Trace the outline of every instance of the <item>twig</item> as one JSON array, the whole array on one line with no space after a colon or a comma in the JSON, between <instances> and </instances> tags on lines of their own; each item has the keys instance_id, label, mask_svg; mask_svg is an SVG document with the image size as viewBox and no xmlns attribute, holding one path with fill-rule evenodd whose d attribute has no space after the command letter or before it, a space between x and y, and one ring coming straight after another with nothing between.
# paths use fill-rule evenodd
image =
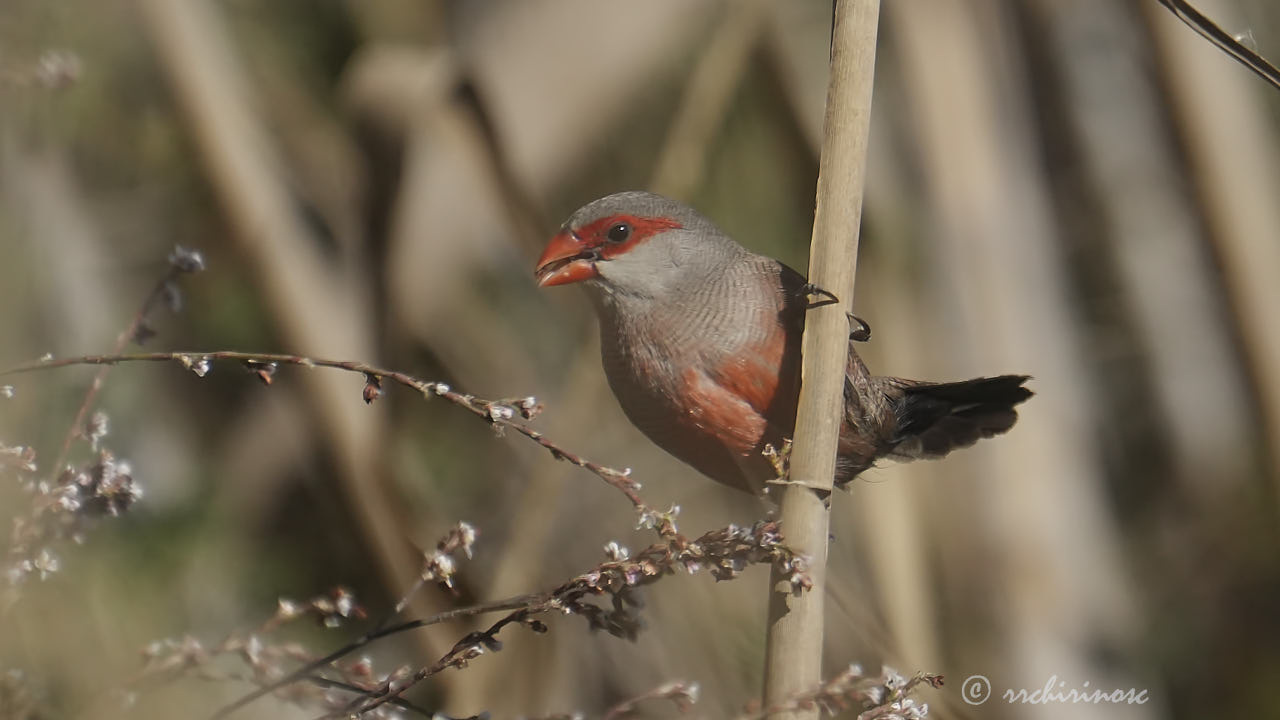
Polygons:
<instances>
[{"instance_id":1,"label":"twig","mask_svg":"<svg viewBox=\"0 0 1280 720\"><path fill-rule=\"evenodd\" d=\"M1172 12L1175 16L1202 36L1277 89L1280 89L1280 70L1256 52L1246 47L1214 22L1184 0L1156 0L1162 5Z\"/></svg>"},{"instance_id":2,"label":"twig","mask_svg":"<svg viewBox=\"0 0 1280 720\"><path fill-rule=\"evenodd\" d=\"M630 479L630 469L619 470L590 461L560 446L523 423L513 422L516 415L530 420L542 410L534 397L488 400L454 390L445 383L422 380L408 374L359 362L320 359L288 354L213 351L209 352L164 352L129 354L90 355L37 361L0 371L0 377L80 365L113 365L129 362L176 362L201 377L211 371L213 361L234 360L245 364L246 369L270 385L278 365L331 368L362 374L366 380L364 395L366 402L371 402L381 395L381 381L386 379L417 391L425 397L438 396L466 409L499 429L510 428L542 446L555 457L591 472L619 491L642 513L653 510L639 497L640 484Z\"/></svg>"}]
</instances>

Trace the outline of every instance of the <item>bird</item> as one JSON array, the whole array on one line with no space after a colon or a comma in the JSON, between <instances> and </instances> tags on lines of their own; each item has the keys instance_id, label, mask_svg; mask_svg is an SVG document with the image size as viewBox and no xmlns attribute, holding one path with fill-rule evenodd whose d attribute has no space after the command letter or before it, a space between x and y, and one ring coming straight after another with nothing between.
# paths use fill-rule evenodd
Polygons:
<instances>
[{"instance_id":1,"label":"bird","mask_svg":"<svg viewBox=\"0 0 1280 720\"><path fill-rule=\"evenodd\" d=\"M533 273L539 287L577 284L585 288L599 322L602 365L609 385L627 419L655 444L712 480L754 494L764 494L779 474L765 447L781 448L794 431L800 385L800 355L805 316L815 294L829 294L780 261L748 250L693 208L647 191L624 191L595 200L575 211L546 245ZM881 459L899 460L932 459L1010 430L1017 418L1016 406L1032 396L1027 375L1004 375L938 383L871 375L852 345L852 338L844 385L844 404L833 483L842 488Z\"/></svg>"}]
</instances>

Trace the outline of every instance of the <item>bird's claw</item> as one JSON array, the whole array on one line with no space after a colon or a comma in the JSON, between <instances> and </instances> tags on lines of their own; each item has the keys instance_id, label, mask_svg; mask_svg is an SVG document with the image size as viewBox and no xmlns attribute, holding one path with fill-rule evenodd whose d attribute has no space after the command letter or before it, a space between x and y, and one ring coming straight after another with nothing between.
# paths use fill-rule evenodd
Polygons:
<instances>
[{"instance_id":1,"label":"bird's claw","mask_svg":"<svg viewBox=\"0 0 1280 720\"><path fill-rule=\"evenodd\" d=\"M838 303L839 299L831 292L813 283L806 283L799 289L802 296L806 301L806 310L812 309ZM819 295L822 299L814 301L810 300L810 296Z\"/></svg>"},{"instance_id":2,"label":"bird's claw","mask_svg":"<svg viewBox=\"0 0 1280 720\"><path fill-rule=\"evenodd\" d=\"M850 339L856 342L866 342L870 340L871 336L871 329L868 323L860 318L850 313L848 316L849 321L857 326L850 331Z\"/></svg>"},{"instance_id":3,"label":"bird's claw","mask_svg":"<svg viewBox=\"0 0 1280 720\"><path fill-rule=\"evenodd\" d=\"M813 283L806 283L800 288L800 292L806 301L806 311L840 302L837 296L824 288ZM856 342L867 342L871 336L871 329L868 323L860 318L850 313L848 317L850 322L856 326L851 330L850 339ZM810 300L810 296L818 296L822 299Z\"/></svg>"}]
</instances>

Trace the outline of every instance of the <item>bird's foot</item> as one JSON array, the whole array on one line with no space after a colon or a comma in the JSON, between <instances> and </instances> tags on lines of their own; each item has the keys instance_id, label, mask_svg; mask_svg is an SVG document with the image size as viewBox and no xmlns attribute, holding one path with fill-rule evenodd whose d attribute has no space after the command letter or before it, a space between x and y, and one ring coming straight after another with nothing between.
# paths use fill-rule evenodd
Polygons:
<instances>
[{"instance_id":1,"label":"bird's foot","mask_svg":"<svg viewBox=\"0 0 1280 720\"><path fill-rule=\"evenodd\" d=\"M807 283L800 287L800 292L806 301L806 310L812 309L838 303L839 299L836 295L814 283ZM871 329L868 323L860 318L850 313L848 316L849 320L855 327L851 330L850 339L856 342L867 342L871 336ZM810 299L816 295L820 299Z\"/></svg>"},{"instance_id":2,"label":"bird's foot","mask_svg":"<svg viewBox=\"0 0 1280 720\"><path fill-rule=\"evenodd\" d=\"M838 303L839 299L831 292L813 283L807 283L800 287L800 294L806 301L806 310L812 309ZM811 296L818 296L822 299L815 300L811 299Z\"/></svg>"}]
</instances>

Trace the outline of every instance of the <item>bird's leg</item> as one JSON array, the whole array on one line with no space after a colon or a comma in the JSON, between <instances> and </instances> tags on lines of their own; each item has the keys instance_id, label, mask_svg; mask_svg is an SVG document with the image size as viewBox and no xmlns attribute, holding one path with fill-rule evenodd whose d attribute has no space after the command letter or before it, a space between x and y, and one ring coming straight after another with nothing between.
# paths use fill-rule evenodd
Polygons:
<instances>
[{"instance_id":1,"label":"bird's leg","mask_svg":"<svg viewBox=\"0 0 1280 720\"><path fill-rule=\"evenodd\" d=\"M800 294L806 301L806 310L810 310L839 302L838 297L824 288L813 283L807 283L800 287ZM868 323L851 313L848 316L850 322L857 326L850 332L850 339L856 342L867 342L871 336L871 329ZM818 296L822 299L811 300L810 296Z\"/></svg>"}]
</instances>

